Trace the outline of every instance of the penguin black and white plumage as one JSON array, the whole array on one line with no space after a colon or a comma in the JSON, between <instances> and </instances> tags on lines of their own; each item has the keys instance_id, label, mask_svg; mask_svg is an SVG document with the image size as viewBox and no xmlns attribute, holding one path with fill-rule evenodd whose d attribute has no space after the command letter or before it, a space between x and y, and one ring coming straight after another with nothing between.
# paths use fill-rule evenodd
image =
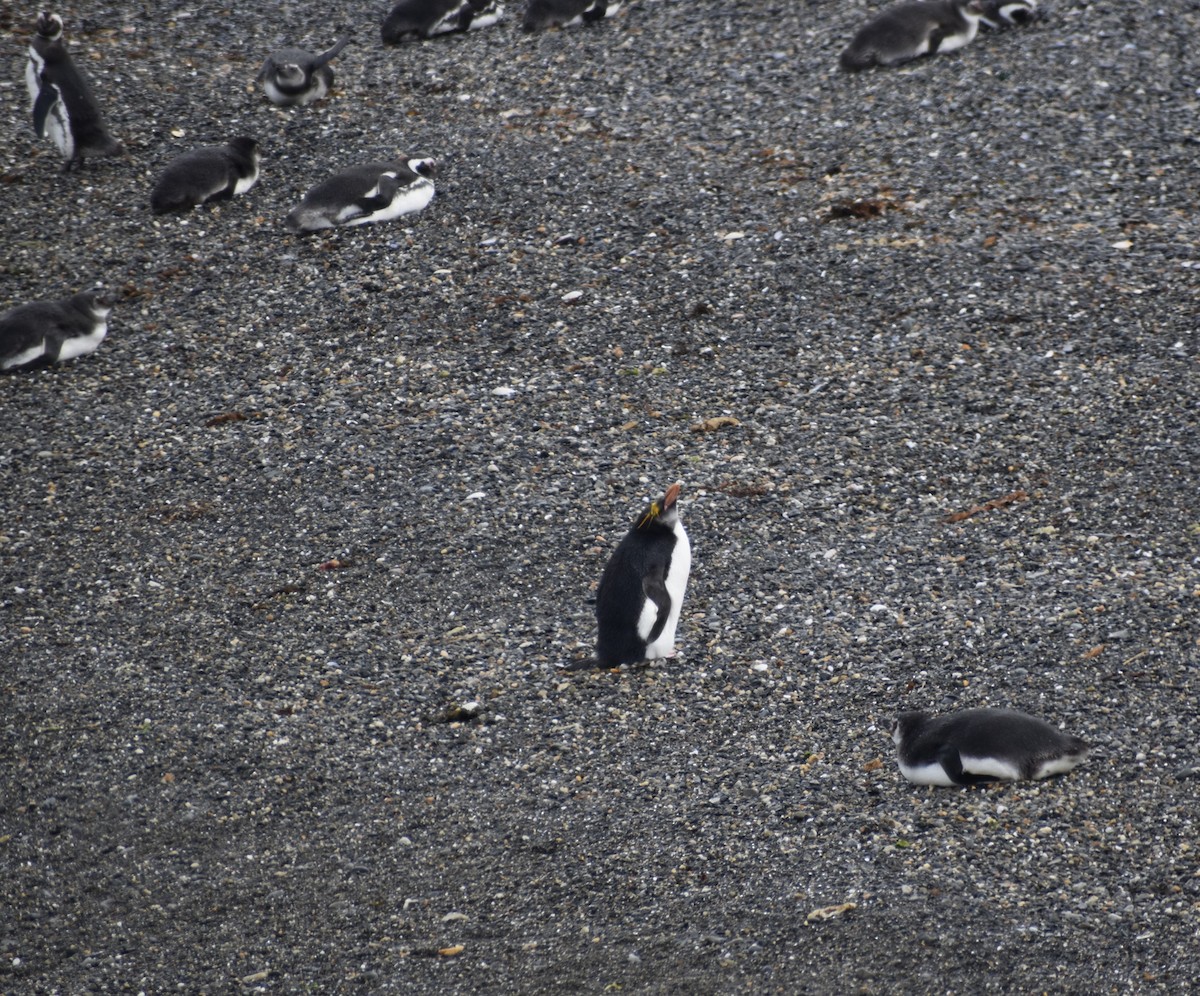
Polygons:
<instances>
[{"instance_id":1,"label":"penguin black and white plumage","mask_svg":"<svg viewBox=\"0 0 1200 996\"><path fill-rule=\"evenodd\" d=\"M107 319L116 299L103 290L90 290L60 300L38 301L18 306L0 315L0 370L7 371L62 362L94 351L107 334Z\"/></svg>"},{"instance_id":2,"label":"penguin black and white plumage","mask_svg":"<svg viewBox=\"0 0 1200 996\"><path fill-rule=\"evenodd\" d=\"M294 232L308 232L334 227L361 225L387 221L423 209L433 199L436 162L431 157L385 162L376 162L343 170L309 190L300 204L288 214L286 226Z\"/></svg>"},{"instance_id":3,"label":"penguin black and white plumage","mask_svg":"<svg viewBox=\"0 0 1200 996\"><path fill-rule=\"evenodd\" d=\"M157 214L175 211L185 211L208 201L233 197L249 190L258 181L260 156L257 140L241 135L223 146L205 146L185 152L171 161L157 180L150 197L152 211Z\"/></svg>"},{"instance_id":4,"label":"penguin black and white plumage","mask_svg":"<svg viewBox=\"0 0 1200 996\"><path fill-rule=\"evenodd\" d=\"M909 782L920 785L966 785L997 780L1040 779L1070 771L1087 758L1088 747L1080 738L1065 733L1041 719L1009 709L978 708L932 717L923 712L904 712L897 716L892 729L893 742L897 745L900 771Z\"/></svg>"},{"instance_id":5,"label":"penguin black and white plumage","mask_svg":"<svg viewBox=\"0 0 1200 996\"><path fill-rule=\"evenodd\" d=\"M860 70L873 66L892 66L915 59L923 55L954 51L970 43L976 35L983 12L983 0L916 0L896 4L885 9L860 29L840 56L841 69L848 71Z\"/></svg>"},{"instance_id":6,"label":"penguin black and white plumage","mask_svg":"<svg viewBox=\"0 0 1200 996\"><path fill-rule=\"evenodd\" d=\"M679 516L677 504L681 486L676 482L668 488L663 498L652 502L638 518L613 553L605 568L597 591L596 614L598 625L596 663L601 667L612 668L629 663L675 656L675 638L691 565L690 543Z\"/></svg>"},{"instance_id":7,"label":"penguin black and white plumage","mask_svg":"<svg viewBox=\"0 0 1200 996\"><path fill-rule=\"evenodd\" d=\"M63 156L66 170L76 163L81 166L86 158L120 155L124 151L122 145L108 133L103 116L87 82L75 66L63 38L63 21L57 14L42 12L38 17L35 33L30 45L26 74L34 131L40 139L48 134Z\"/></svg>"},{"instance_id":8,"label":"penguin black and white plumage","mask_svg":"<svg viewBox=\"0 0 1200 996\"><path fill-rule=\"evenodd\" d=\"M325 52L315 55L299 48L286 48L275 51L267 57L256 79L262 82L267 97L275 104L281 106L302 106L324 98L330 92L334 79L334 73L328 63L344 49L351 39L347 34Z\"/></svg>"},{"instance_id":9,"label":"penguin black and white plumage","mask_svg":"<svg viewBox=\"0 0 1200 996\"><path fill-rule=\"evenodd\" d=\"M612 3L607 0L527 0L522 22L522 29L527 32L537 32L554 26L569 27L584 23L592 23L614 15L620 11L622 5L620 2Z\"/></svg>"},{"instance_id":10,"label":"penguin black and white plumage","mask_svg":"<svg viewBox=\"0 0 1200 996\"><path fill-rule=\"evenodd\" d=\"M429 38L440 34L459 33L488 27L498 22L503 16L505 8L502 0L401 0L392 9L384 21L381 30L383 45L393 45L408 40Z\"/></svg>"},{"instance_id":11,"label":"penguin black and white plumage","mask_svg":"<svg viewBox=\"0 0 1200 996\"><path fill-rule=\"evenodd\" d=\"M1038 10L1037 0L984 0L981 24L995 31L1009 27L1027 25L1037 18Z\"/></svg>"}]
</instances>

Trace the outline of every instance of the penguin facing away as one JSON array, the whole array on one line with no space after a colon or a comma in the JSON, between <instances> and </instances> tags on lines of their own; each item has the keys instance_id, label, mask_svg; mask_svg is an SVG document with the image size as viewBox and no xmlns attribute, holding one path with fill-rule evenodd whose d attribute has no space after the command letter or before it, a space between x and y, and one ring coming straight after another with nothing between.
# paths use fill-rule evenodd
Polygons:
<instances>
[{"instance_id":1,"label":"penguin facing away","mask_svg":"<svg viewBox=\"0 0 1200 996\"><path fill-rule=\"evenodd\" d=\"M383 44L390 45L413 39L426 39L440 34L459 33L491 26L502 18L505 10L502 0L401 0L392 9L382 24L381 33Z\"/></svg>"},{"instance_id":2,"label":"penguin facing away","mask_svg":"<svg viewBox=\"0 0 1200 996\"><path fill-rule=\"evenodd\" d=\"M984 9L981 22L984 26L996 30L1014 26L1028 25L1038 17L1038 0L984 0Z\"/></svg>"},{"instance_id":3,"label":"penguin facing away","mask_svg":"<svg viewBox=\"0 0 1200 996\"><path fill-rule=\"evenodd\" d=\"M900 771L909 782L920 785L967 785L996 780L1040 779L1070 771L1086 759L1089 746L1079 738L1065 733L1043 720L1014 710L978 708L932 717L923 712L905 712L898 715L893 723L892 738L897 747Z\"/></svg>"},{"instance_id":4,"label":"penguin facing away","mask_svg":"<svg viewBox=\"0 0 1200 996\"><path fill-rule=\"evenodd\" d=\"M94 351L107 334L107 317L115 303L115 297L101 290L90 290L59 300L37 301L18 306L0 315L0 370L10 371L62 362Z\"/></svg>"},{"instance_id":5,"label":"penguin facing away","mask_svg":"<svg viewBox=\"0 0 1200 996\"><path fill-rule=\"evenodd\" d=\"M343 170L309 190L301 202L286 218L286 226L293 232L309 232L333 227L362 225L392 220L403 215L421 210L432 200L435 190L433 178L436 174L436 161L431 158L413 158L406 161L376 162Z\"/></svg>"},{"instance_id":6,"label":"penguin facing away","mask_svg":"<svg viewBox=\"0 0 1200 996\"><path fill-rule=\"evenodd\" d=\"M319 55L314 55L305 50L297 48L286 48L270 53L255 80L261 81L267 97L275 104L281 106L302 106L324 98L330 92L334 79L334 73L328 63L348 45L351 39L347 33L329 49Z\"/></svg>"},{"instance_id":7,"label":"penguin facing away","mask_svg":"<svg viewBox=\"0 0 1200 996\"><path fill-rule=\"evenodd\" d=\"M676 653L674 643L691 564L690 543L679 516L677 503L682 485L674 483L667 490L663 498L652 502L638 518L618 546L607 563L597 590L596 613L598 625L596 664L604 668L614 668L627 663L671 657Z\"/></svg>"},{"instance_id":8,"label":"penguin facing away","mask_svg":"<svg viewBox=\"0 0 1200 996\"><path fill-rule=\"evenodd\" d=\"M64 158L64 171L69 171L73 163L81 166L86 158L120 155L124 152L122 145L109 133L98 105L87 82L75 66L63 39L63 21L57 14L41 12L30 47L26 73L34 131L39 138L48 134Z\"/></svg>"},{"instance_id":9,"label":"penguin facing away","mask_svg":"<svg viewBox=\"0 0 1200 996\"><path fill-rule=\"evenodd\" d=\"M874 66L894 66L924 55L954 51L970 43L975 37L983 12L983 0L910 0L886 8L859 30L840 56L841 69L855 71Z\"/></svg>"},{"instance_id":10,"label":"penguin facing away","mask_svg":"<svg viewBox=\"0 0 1200 996\"><path fill-rule=\"evenodd\" d=\"M569 27L584 23L592 23L614 15L621 9L621 2L611 3L606 0L527 0L522 22L522 29L527 32L537 32L554 26Z\"/></svg>"},{"instance_id":11,"label":"penguin facing away","mask_svg":"<svg viewBox=\"0 0 1200 996\"><path fill-rule=\"evenodd\" d=\"M189 210L208 201L230 198L248 191L259 180L259 144L252 138L240 136L223 146L204 146L181 154L168 164L156 182L150 197L151 208L155 214Z\"/></svg>"}]
</instances>

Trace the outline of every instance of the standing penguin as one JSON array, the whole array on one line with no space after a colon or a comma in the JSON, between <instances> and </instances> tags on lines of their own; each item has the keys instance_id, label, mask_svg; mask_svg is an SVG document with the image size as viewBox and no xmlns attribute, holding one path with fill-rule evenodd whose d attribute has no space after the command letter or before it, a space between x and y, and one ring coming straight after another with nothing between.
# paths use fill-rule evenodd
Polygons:
<instances>
[{"instance_id":1,"label":"standing penguin","mask_svg":"<svg viewBox=\"0 0 1200 996\"><path fill-rule=\"evenodd\" d=\"M892 66L929 54L954 51L970 43L975 37L983 11L983 0L914 0L896 4L884 10L859 30L840 57L841 69L855 71L874 66Z\"/></svg>"},{"instance_id":2,"label":"standing penguin","mask_svg":"<svg viewBox=\"0 0 1200 996\"><path fill-rule=\"evenodd\" d=\"M6 371L35 366L45 366L77 357L94 351L107 334L107 317L116 299L102 290L91 290L60 300L31 302L14 308L0 315L0 370Z\"/></svg>"},{"instance_id":3,"label":"standing penguin","mask_svg":"<svg viewBox=\"0 0 1200 996\"><path fill-rule=\"evenodd\" d=\"M535 32L554 26L566 27L595 22L618 13L621 7L621 2L611 3L606 0L527 0L522 23L523 30L527 32Z\"/></svg>"},{"instance_id":4,"label":"standing penguin","mask_svg":"<svg viewBox=\"0 0 1200 996\"><path fill-rule=\"evenodd\" d=\"M499 0L401 0L392 9L383 23L381 30L383 44L392 45L411 39L427 39L435 35L479 29L495 24L504 15L504 4Z\"/></svg>"},{"instance_id":5,"label":"standing penguin","mask_svg":"<svg viewBox=\"0 0 1200 996\"><path fill-rule=\"evenodd\" d=\"M308 191L300 204L288 214L285 224L293 232L309 232L332 227L360 225L386 221L423 209L433 199L436 162L431 158L413 158L406 161L376 162L344 170Z\"/></svg>"},{"instance_id":6,"label":"standing penguin","mask_svg":"<svg viewBox=\"0 0 1200 996\"><path fill-rule=\"evenodd\" d=\"M892 728L892 739L897 746L900 771L909 782L920 785L966 785L995 780L1040 779L1070 771L1087 758L1088 746L1079 738L1065 733L1043 720L1014 710L979 708L933 717L921 712L905 712L898 715Z\"/></svg>"},{"instance_id":7,"label":"standing penguin","mask_svg":"<svg viewBox=\"0 0 1200 996\"><path fill-rule=\"evenodd\" d=\"M172 160L156 182L150 197L152 211L157 214L173 211L184 211L211 200L229 198L247 191L256 184L259 174L259 150L257 141L242 135L223 146L205 146L184 153Z\"/></svg>"},{"instance_id":8,"label":"standing penguin","mask_svg":"<svg viewBox=\"0 0 1200 996\"><path fill-rule=\"evenodd\" d=\"M315 56L305 50L294 48L284 48L271 53L265 61L256 79L262 82L266 96L278 106L302 106L324 98L331 89L334 79L333 70L327 64L343 50L351 39L348 33L322 54Z\"/></svg>"},{"instance_id":9,"label":"standing penguin","mask_svg":"<svg viewBox=\"0 0 1200 996\"><path fill-rule=\"evenodd\" d=\"M74 162L82 166L84 158L120 155L124 148L108 132L98 105L87 83L75 66L63 40L63 21L57 14L42 12L38 17L35 33L30 45L26 74L34 130L39 138L48 134L65 159L64 171L68 171Z\"/></svg>"},{"instance_id":10,"label":"standing penguin","mask_svg":"<svg viewBox=\"0 0 1200 996\"><path fill-rule=\"evenodd\" d=\"M613 668L627 663L675 656L674 644L691 563L690 543L680 519L676 503L682 486L675 482L667 490L664 497L651 503L624 537L606 565L597 592L596 613L598 625L596 664L604 668Z\"/></svg>"}]
</instances>

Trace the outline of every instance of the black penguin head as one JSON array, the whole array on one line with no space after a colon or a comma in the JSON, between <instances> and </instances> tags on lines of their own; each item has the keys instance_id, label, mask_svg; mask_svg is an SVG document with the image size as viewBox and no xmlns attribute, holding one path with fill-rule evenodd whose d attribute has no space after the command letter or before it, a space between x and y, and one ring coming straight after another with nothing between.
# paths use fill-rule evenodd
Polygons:
<instances>
[{"instance_id":1,"label":"black penguin head","mask_svg":"<svg viewBox=\"0 0 1200 996\"><path fill-rule=\"evenodd\" d=\"M259 151L259 143L253 138L246 136L238 136L230 141L228 145L237 152L249 158L258 155Z\"/></svg>"},{"instance_id":2,"label":"black penguin head","mask_svg":"<svg viewBox=\"0 0 1200 996\"><path fill-rule=\"evenodd\" d=\"M909 711L898 714L893 721L891 732L893 742L898 745L927 721L928 717L926 713L919 711Z\"/></svg>"},{"instance_id":3,"label":"black penguin head","mask_svg":"<svg viewBox=\"0 0 1200 996\"><path fill-rule=\"evenodd\" d=\"M416 174L429 178L434 178L437 173L437 165L436 160L430 157L416 157L407 160L407 166Z\"/></svg>"},{"instance_id":4,"label":"black penguin head","mask_svg":"<svg viewBox=\"0 0 1200 996\"><path fill-rule=\"evenodd\" d=\"M652 502L638 519L635 528L640 531L648 531L658 529L672 529L679 519L676 503L681 489L681 484L677 481L668 488L663 498Z\"/></svg>"},{"instance_id":5,"label":"black penguin head","mask_svg":"<svg viewBox=\"0 0 1200 996\"><path fill-rule=\"evenodd\" d=\"M51 41L59 40L63 33L63 21L59 15L44 10L39 15L36 25L36 33L41 37Z\"/></svg>"}]
</instances>

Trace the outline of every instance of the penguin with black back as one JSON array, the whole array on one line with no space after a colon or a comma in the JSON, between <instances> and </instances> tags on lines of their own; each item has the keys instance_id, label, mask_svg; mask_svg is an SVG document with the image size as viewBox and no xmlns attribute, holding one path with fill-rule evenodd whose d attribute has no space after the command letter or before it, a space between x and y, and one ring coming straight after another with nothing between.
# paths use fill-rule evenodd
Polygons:
<instances>
[{"instance_id":1,"label":"penguin with black back","mask_svg":"<svg viewBox=\"0 0 1200 996\"><path fill-rule=\"evenodd\" d=\"M334 73L328 63L350 43L351 36L347 33L325 52L315 55L303 49L288 47L273 52L266 59L256 79L261 82L268 99L278 106L302 106L324 98L333 86Z\"/></svg>"},{"instance_id":2,"label":"penguin with black back","mask_svg":"<svg viewBox=\"0 0 1200 996\"><path fill-rule=\"evenodd\" d=\"M874 66L893 66L927 55L954 51L970 43L975 37L984 11L983 0L913 0L888 7L861 28L840 56L841 69L855 71Z\"/></svg>"},{"instance_id":3,"label":"penguin with black back","mask_svg":"<svg viewBox=\"0 0 1200 996\"><path fill-rule=\"evenodd\" d=\"M581 662L571 668L592 667L615 668L621 665L675 656L675 638L691 565L691 545L681 522L677 504L682 485L674 483L642 512L617 547L604 569L597 592L596 611L598 633L595 659Z\"/></svg>"},{"instance_id":4,"label":"penguin with black back","mask_svg":"<svg viewBox=\"0 0 1200 996\"><path fill-rule=\"evenodd\" d=\"M1038 17L1038 0L984 0L984 7L981 24L993 30L1001 30L1009 27L1029 25Z\"/></svg>"},{"instance_id":5,"label":"penguin with black back","mask_svg":"<svg viewBox=\"0 0 1200 996\"><path fill-rule=\"evenodd\" d=\"M300 204L288 214L285 224L292 232L302 233L335 227L363 225L387 221L423 209L432 200L435 190L433 178L436 174L436 160L425 157L366 164L341 171L308 191Z\"/></svg>"},{"instance_id":6,"label":"penguin with black back","mask_svg":"<svg viewBox=\"0 0 1200 996\"><path fill-rule=\"evenodd\" d=\"M0 315L0 370L11 371L54 364L90 353L96 349L107 334L107 317L116 301L115 296L97 288L58 300L36 301L18 306Z\"/></svg>"},{"instance_id":7,"label":"penguin with black back","mask_svg":"<svg viewBox=\"0 0 1200 996\"><path fill-rule=\"evenodd\" d=\"M621 2L611 3L606 0L527 0L522 22L522 29L527 32L537 32L554 26L569 27L585 23L593 23L618 13L622 6Z\"/></svg>"},{"instance_id":8,"label":"penguin with black back","mask_svg":"<svg viewBox=\"0 0 1200 996\"><path fill-rule=\"evenodd\" d=\"M39 138L49 135L65 160L64 171L69 171L74 163L81 167L86 159L124 154L123 146L109 133L98 104L87 82L70 57L63 36L63 21L59 15L44 10L39 16L29 50L26 74L34 131Z\"/></svg>"},{"instance_id":9,"label":"penguin with black back","mask_svg":"<svg viewBox=\"0 0 1200 996\"><path fill-rule=\"evenodd\" d=\"M401 0L391 10L382 24L381 33L383 45L395 45L407 40L427 39L440 34L459 33L488 27L498 22L503 16L505 8L502 0Z\"/></svg>"},{"instance_id":10,"label":"penguin with black back","mask_svg":"<svg viewBox=\"0 0 1200 996\"><path fill-rule=\"evenodd\" d=\"M239 136L223 146L204 146L181 154L168 164L156 182L150 197L152 211L157 214L175 211L186 211L209 201L230 198L248 191L258 181L260 156L258 142L251 137Z\"/></svg>"},{"instance_id":11,"label":"penguin with black back","mask_svg":"<svg viewBox=\"0 0 1200 996\"><path fill-rule=\"evenodd\" d=\"M892 737L898 749L899 767L905 778L914 785L969 785L998 780L1041 779L1070 771L1086 759L1089 746L1080 738L1067 734L1043 720L1015 710L988 708L976 708L934 717L920 711L899 713L893 724Z\"/></svg>"}]
</instances>

